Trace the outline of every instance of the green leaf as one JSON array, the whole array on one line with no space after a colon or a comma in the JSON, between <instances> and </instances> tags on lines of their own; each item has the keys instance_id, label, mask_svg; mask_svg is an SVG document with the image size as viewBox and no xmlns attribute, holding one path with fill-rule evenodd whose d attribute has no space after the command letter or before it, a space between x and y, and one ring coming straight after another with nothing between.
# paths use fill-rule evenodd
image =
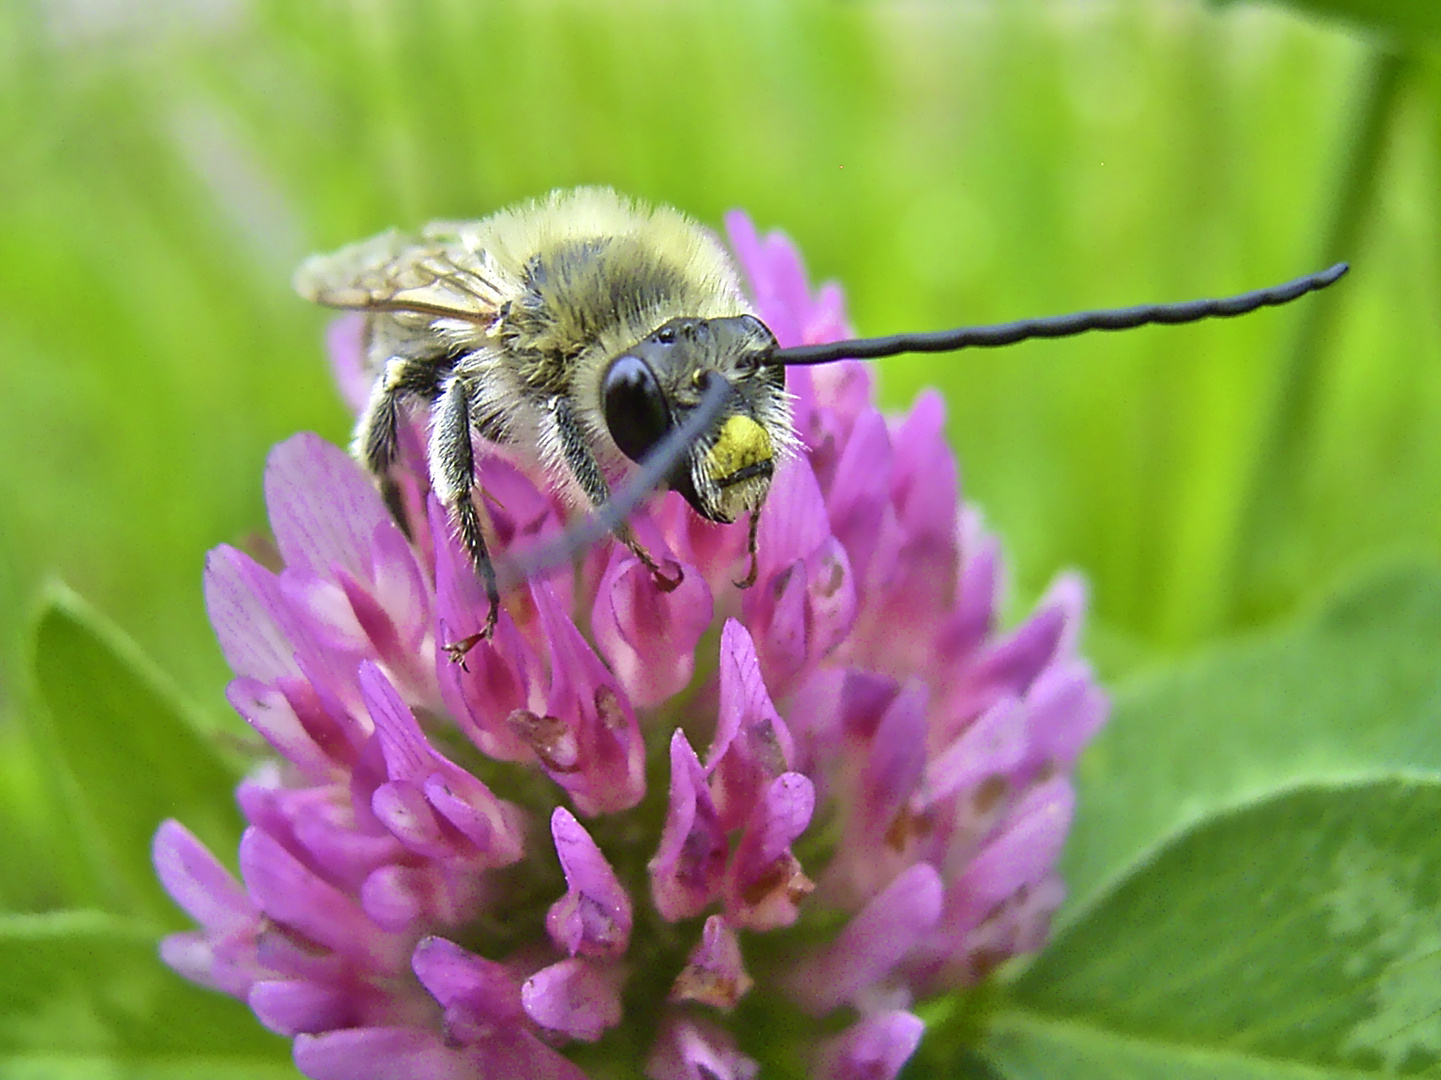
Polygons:
<instances>
[{"instance_id":1,"label":"green leaf","mask_svg":"<svg viewBox=\"0 0 1441 1080\"><path fill-rule=\"evenodd\" d=\"M1434 1075L1441 1065L1441 795L1438 780L1394 778L1349 785L1317 785L1280 794L1208 821L1170 844L1059 937L1015 985L1013 998L997 1016L984 1050L1005 1075L1015 1077L1313 1077Z\"/></svg>"},{"instance_id":2,"label":"green leaf","mask_svg":"<svg viewBox=\"0 0 1441 1080\"><path fill-rule=\"evenodd\" d=\"M159 964L155 933L133 922L94 912L67 912L41 916L11 916L0 921L0 1046L0 1076L113 1077L295 1077L285 1041L265 1031L241 1002L188 984Z\"/></svg>"},{"instance_id":3,"label":"green leaf","mask_svg":"<svg viewBox=\"0 0 1441 1080\"><path fill-rule=\"evenodd\" d=\"M1311 781L1417 769L1441 771L1441 575L1432 566L1395 568L1350 588L1312 619L1274 634L1227 647L1128 690L1118 698L1112 719L1085 756L1079 773L1078 814L1063 866L1074 910L1163 839L1220 809L1240 804L1281 788Z\"/></svg>"},{"instance_id":4,"label":"green leaf","mask_svg":"<svg viewBox=\"0 0 1441 1080\"><path fill-rule=\"evenodd\" d=\"M1324 19L1338 19L1355 24L1362 28L1405 41L1417 38L1441 38L1441 7L1432 0L1285 0L1283 6L1291 7L1311 16ZM1219 6L1230 6L1239 0L1212 0Z\"/></svg>"},{"instance_id":5,"label":"green leaf","mask_svg":"<svg viewBox=\"0 0 1441 1080\"><path fill-rule=\"evenodd\" d=\"M125 636L70 592L56 588L37 622L35 654L36 682L48 710L54 751L64 767L77 847L89 850L117 891L103 905L120 914L144 914L174 925L179 915L156 881L150 858L150 841L163 819L177 817L218 853L234 852L242 825L232 797L236 776L199 733L177 696Z\"/></svg>"}]
</instances>

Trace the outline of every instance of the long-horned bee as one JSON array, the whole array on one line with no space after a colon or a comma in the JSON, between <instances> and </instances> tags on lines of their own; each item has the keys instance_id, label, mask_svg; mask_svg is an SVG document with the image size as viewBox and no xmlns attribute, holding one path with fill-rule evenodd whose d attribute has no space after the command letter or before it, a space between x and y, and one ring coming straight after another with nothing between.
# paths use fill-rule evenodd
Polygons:
<instances>
[{"instance_id":1,"label":"long-horned bee","mask_svg":"<svg viewBox=\"0 0 1441 1080\"><path fill-rule=\"evenodd\" d=\"M431 410L428 458L431 482L486 588L490 609L480 636L447 646L457 659L495 626L503 583L488 553L474 488L473 437L530 448L573 505L593 511L592 534L613 530L666 589L678 584L632 535L625 516L648 491L663 484L679 492L700 516L725 524L749 514L750 581L754 578L756 529L777 463L796 447L784 372L787 366L1008 344L1023 340L1243 314L1330 285L1346 271L1345 264L1285 284L1229 298L1090 312L997 325L783 348L750 307L728 254L713 234L677 210L636 204L605 188L565 190L473 222L437 222L410 238L392 231L303 263L295 277L296 291L314 303L366 312L366 359L376 379L354 435L353 450L404 524L394 479L402 410L416 403ZM584 526L569 541L571 550L583 541Z\"/></svg>"}]
</instances>

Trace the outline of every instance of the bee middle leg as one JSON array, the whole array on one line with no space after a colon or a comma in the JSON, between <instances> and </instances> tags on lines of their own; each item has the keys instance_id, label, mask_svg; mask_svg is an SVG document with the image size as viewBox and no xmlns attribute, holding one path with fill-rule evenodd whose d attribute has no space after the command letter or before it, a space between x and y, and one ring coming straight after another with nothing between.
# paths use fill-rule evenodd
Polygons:
<instances>
[{"instance_id":1,"label":"bee middle leg","mask_svg":"<svg viewBox=\"0 0 1441 1080\"><path fill-rule=\"evenodd\" d=\"M399 408L409 392L393 379L388 377L377 382L356 431L352 452L375 478L384 502L393 519L408 539L413 536L400 488L391 471L399 455Z\"/></svg>"},{"instance_id":2,"label":"bee middle leg","mask_svg":"<svg viewBox=\"0 0 1441 1080\"><path fill-rule=\"evenodd\" d=\"M475 484L469 397L462 380L452 377L442 392L436 407L428 454L435 494L448 509L462 544L481 578L489 604L486 620L479 632L443 646L453 661L463 664L465 655L476 643L491 636L498 620L500 600L495 569L487 549L479 514L472 497Z\"/></svg>"},{"instance_id":3,"label":"bee middle leg","mask_svg":"<svg viewBox=\"0 0 1441 1080\"><path fill-rule=\"evenodd\" d=\"M603 507L612 497L612 493L599 466L584 437L569 403L558 397L552 405L555 428L564 462L595 508ZM677 565L674 574L666 572L638 540L628 525L621 524L614 531L616 535L648 570L658 588L664 592L674 591L684 581L684 575Z\"/></svg>"}]
</instances>

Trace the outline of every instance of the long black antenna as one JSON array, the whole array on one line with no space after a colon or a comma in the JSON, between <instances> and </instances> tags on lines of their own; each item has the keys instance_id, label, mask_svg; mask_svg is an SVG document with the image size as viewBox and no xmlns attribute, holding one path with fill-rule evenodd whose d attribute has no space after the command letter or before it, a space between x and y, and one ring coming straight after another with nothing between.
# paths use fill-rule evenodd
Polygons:
<instances>
[{"instance_id":1,"label":"long black antenna","mask_svg":"<svg viewBox=\"0 0 1441 1080\"><path fill-rule=\"evenodd\" d=\"M771 355L770 362L788 366L823 364L847 358L872 359L906 353L949 352L967 348L1004 346L1035 338L1061 338L1095 330L1110 331L1125 330L1151 324L1177 325L1215 317L1235 317L1264 307L1284 304L1334 283L1348 271L1350 264L1343 262L1321 271L1273 286L1230 297L1092 311L1020 320L1008 323L860 339L777 349Z\"/></svg>"}]
</instances>

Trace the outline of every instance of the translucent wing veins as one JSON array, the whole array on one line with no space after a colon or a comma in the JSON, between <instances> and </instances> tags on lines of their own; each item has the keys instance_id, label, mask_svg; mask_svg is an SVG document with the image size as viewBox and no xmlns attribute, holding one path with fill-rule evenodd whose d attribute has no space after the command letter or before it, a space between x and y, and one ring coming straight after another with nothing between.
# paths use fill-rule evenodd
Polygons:
<instances>
[{"instance_id":1,"label":"translucent wing veins","mask_svg":"<svg viewBox=\"0 0 1441 1080\"><path fill-rule=\"evenodd\" d=\"M437 238L417 243L395 229L328 254L313 256L299 266L292 283L301 297L325 306L376 312L408 312L489 324L500 309L505 293L499 272L484 255Z\"/></svg>"}]
</instances>

